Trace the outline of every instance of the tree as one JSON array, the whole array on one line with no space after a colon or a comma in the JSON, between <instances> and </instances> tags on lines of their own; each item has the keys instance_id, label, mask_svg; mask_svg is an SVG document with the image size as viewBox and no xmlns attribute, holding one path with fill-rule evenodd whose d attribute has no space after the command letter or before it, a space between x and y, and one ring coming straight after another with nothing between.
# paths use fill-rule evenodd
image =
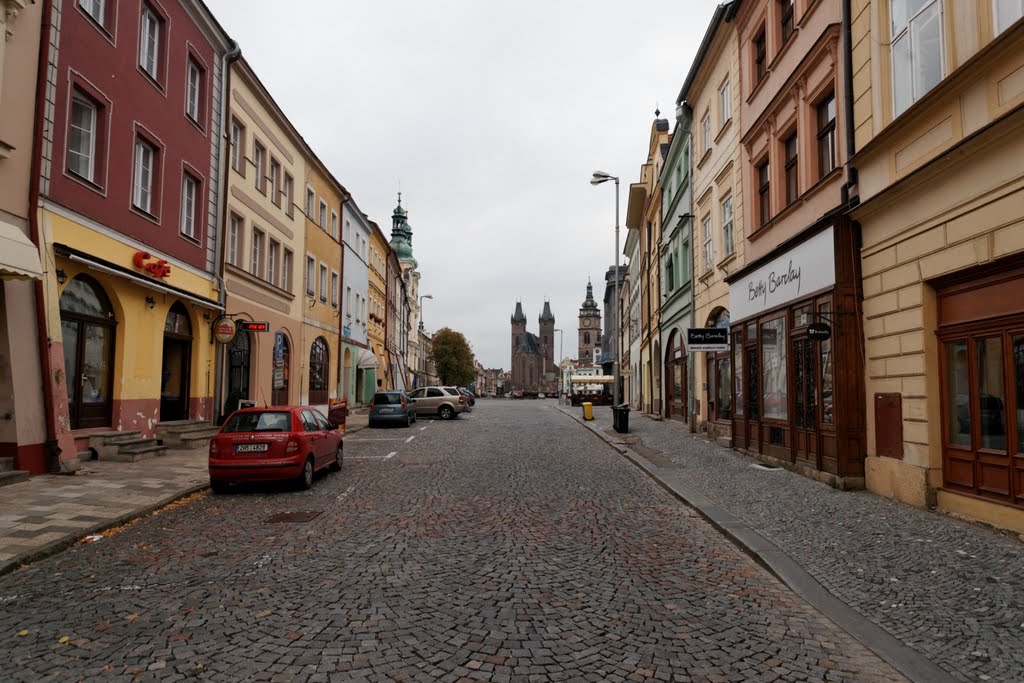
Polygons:
<instances>
[{"instance_id":1,"label":"tree","mask_svg":"<svg viewBox=\"0 0 1024 683\"><path fill-rule=\"evenodd\" d=\"M446 327L437 331L433 337L432 348L430 356L435 366L442 385L463 386L468 384L475 379L474 357L468 342L463 334Z\"/></svg>"}]
</instances>

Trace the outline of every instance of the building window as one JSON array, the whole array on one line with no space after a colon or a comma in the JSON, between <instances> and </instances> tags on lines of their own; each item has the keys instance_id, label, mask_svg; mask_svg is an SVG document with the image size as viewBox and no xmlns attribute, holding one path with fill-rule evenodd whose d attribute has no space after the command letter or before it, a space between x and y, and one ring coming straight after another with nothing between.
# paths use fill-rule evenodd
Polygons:
<instances>
[{"instance_id":1,"label":"building window","mask_svg":"<svg viewBox=\"0 0 1024 683\"><path fill-rule=\"evenodd\" d=\"M231 165L234 170L242 174L244 178L245 172L243 162L245 155L245 128L238 120L233 118L231 122Z\"/></svg>"},{"instance_id":2,"label":"building window","mask_svg":"<svg viewBox=\"0 0 1024 683\"><path fill-rule=\"evenodd\" d=\"M180 233L193 240L197 239L196 228L197 224L199 185L199 181L186 172L183 177L181 203Z\"/></svg>"},{"instance_id":3,"label":"building window","mask_svg":"<svg viewBox=\"0 0 1024 683\"><path fill-rule=\"evenodd\" d=\"M336 239L338 238L338 216L336 212L332 211L331 214L331 236Z\"/></svg>"},{"instance_id":4,"label":"building window","mask_svg":"<svg viewBox=\"0 0 1024 683\"><path fill-rule=\"evenodd\" d=\"M731 194L721 201L722 221L723 247L725 256L731 255L735 250L734 241L733 208Z\"/></svg>"},{"instance_id":5,"label":"building window","mask_svg":"<svg viewBox=\"0 0 1024 683\"><path fill-rule=\"evenodd\" d=\"M239 266L240 238L243 222L241 218L235 214L231 214L229 224L227 261L232 265Z\"/></svg>"},{"instance_id":6,"label":"building window","mask_svg":"<svg viewBox=\"0 0 1024 683\"><path fill-rule=\"evenodd\" d=\"M780 10L781 34L781 41L783 45L788 42L794 31L794 4L793 0L779 0Z\"/></svg>"},{"instance_id":7,"label":"building window","mask_svg":"<svg viewBox=\"0 0 1024 683\"><path fill-rule=\"evenodd\" d=\"M311 220L315 220L315 214L314 210L315 200L315 194L312 188L307 187L305 212L307 217Z\"/></svg>"},{"instance_id":8,"label":"building window","mask_svg":"<svg viewBox=\"0 0 1024 683\"><path fill-rule=\"evenodd\" d=\"M766 36L763 27L753 40L753 45L755 66L754 71L756 78L756 83L760 83L767 75L766 44Z\"/></svg>"},{"instance_id":9,"label":"building window","mask_svg":"<svg viewBox=\"0 0 1024 683\"><path fill-rule=\"evenodd\" d=\"M798 182L798 152L797 135L794 133L784 141L785 157L785 179L786 201L787 206L792 203L797 199L799 193Z\"/></svg>"},{"instance_id":10,"label":"building window","mask_svg":"<svg viewBox=\"0 0 1024 683\"><path fill-rule=\"evenodd\" d=\"M315 259L307 254L306 261L305 286L307 294L311 296L315 295Z\"/></svg>"},{"instance_id":11,"label":"building window","mask_svg":"<svg viewBox=\"0 0 1024 683\"><path fill-rule=\"evenodd\" d=\"M266 195L266 150L258 140L254 140L254 164L256 172L255 186L257 190Z\"/></svg>"},{"instance_id":12,"label":"building window","mask_svg":"<svg viewBox=\"0 0 1024 683\"><path fill-rule=\"evenodd\" d=\"M757 167L758 185L758 213L759 225L764 225L771 219L770 196L770 175L769 163L767 159Z\"/></svg>"},{"instance_id":13,"label":"building window","mask_svg":"<svg viewBox=\"0 0 1024 683\"><path fill-rule=\"evenodd\" d=\"M251 267L250 272L254 275L260 278L264 277L263 262L263 248L264 232L254 228L252 237L251 258Z\"/></svg>"},{"instance_id":14,"label":"building window","mask_svg":"<svg viewBox=\"0 0 1024 683\"><path fill-rule=\"evenodd\" d=\"M191 120L196 123L201 125L201 111L203 88L203 71L194 59L189 58L187 70L186 109L186 113Z\"/></svg>"},{"instance_id":15,"label":"building window","mask_svg":"<svg viewBox=\"0 0 1024 683\"><path fill-rule=\"evenodd\" d=\"M319 206L319 225L322 229L327 230L328 225L327 216L328 207L325 201L321 200Z\"/></svg>"},{"instance_id":16,"label":"building window","mask_svg":"<svg viewBox=\"0 0 1024 683\"><path fill-rule=\"evenodd\" d=\"M89 17L102 27L106 27L106 12L105 14L106 4L105 0L80 0L79 5Z\"/></svg>"},{"instance_id":17,"label":"building window","mask_svg":"<svg viewBox=\"0 0 1024 683\"><path fill-rule=\"evenodd\" d=\"M720 88L719 95L720 127L724 127L731 117L731 108L730 85L727 79Z\"/></svg>"},{"instance_id":18,"label":"building window","mask_svg":"<svg viewBox=\"0 0 1024 683\"><path fill-rule=\"evenodd\" d=\"M761 343L762 355L761 370L763 409L763 417L769 419L786 420L788 415L787 350L786 321L784 316L761 324Z\"/></svg>"},{"instance_id":19,"label":"building window","mask_svg":"<svg viewBox=\"0 0 1024 683\"><path fill-rule=\"evenodd\" d=\"M339 277L337 273L331 272L331 277L330 294L332 307L337 308L338 304Z\"/></svg>"},{"instance_id":20,"label":"building window","mask_svg":"<svg viewBox=\"0 0 1024 683\"><path fill-rule=\"evenodd\" d=\"M711 272L713 265L713 249L711 220L711 216L709 215L704 218L702 223L703 227L703 241L704 267L705 273Z\"/></svg>"},{"instance_id":21,"label":"building window","mask_svg":"<svg viewBox=\"0 0 1024 683\"><path fill-rule=\"evenodd\" d=\"M281 167L277 159L271 158L269 169L271 199L274 204L279 207L281 206Z\"/></svg>"},{"instance_id":22,"label":"building window","mask_svg":"<svg viewBox=\"0 0 1024 683\"><path fill-rule=\"evenodd\" d=\"M942 51L942 16L939 0L890 0L891 32L891 47L893 78L893 96L894 116L898 116L939 82L944 74Z\"/></svg>"},{"instance_id":23,"label":"building window","mask_svg":"<svg viewBox=\"0 0 1024 683\"><path fill-rule=\"evenodd\" d=\"M293 177L285 171L283 184L284 206L287 217L293 217L293 192L294 182Z\"/></svg>"},{"instance_id":24,"label":"building window","mask_svg":"<svg viewBox=\"0 0 1024 683\"><path fill-rule=\"evenodd\" d=\"M822 178L836 168L836 114L834 93L830 93L817 105L818 130L819 173Z\"/></svg>"},{"instance_id":25,"label":"building window","mask_svg":"<svg viewBox=\"0 0 1024 683\"><path fill-rule=\"evenodd\" d=\"M139 66L152 78L158 82L159 56L162 27L162 20L149 5L144 4L142 9L139 57Z\"/></svg>"},{"instance_id":26,"label":"building window","mask_svg":"<svg viewBox=\"0 0 1024 683\"><path fill-rule=\"evenodd\" d=\"M135 150L133 206L153 216L153 198L156 157L156 149L145 140L137 137Z\"/></svg>"},{"instance_id":27,"label":"building window","mask_svg":"<svg viewBox=\"0 0 1024 683\"><path fill-rule=\"evenodd\" d=\"M346 287L346 297L344 305L344 309L346 313L347 317L351 318L352 314L352 292L351 287Z\"/></svg>"},{"instance_id":28,"label":"building window","mask_svg":"<svg viewBox=\"0 0 1024 683\"><path fill-rule=\"evenodd\" d=\"M292 280L293 254L291 250L284 248L281 272L281 288L288 292L292 292Z\"/></svg>"},{"instance_id":29,"label":"building window","mask_svg":"<svg viewBox=\"0 0 1024 683\"><path fill-rule=\"evenodd\" d=\"M711 128L710 113L706 113L701 122L701 143L702 155L706 153L710 150L711 142Z\"/></svg>"},{"instance_id":30,"label":"building window","mask_svg":"<svg viewBox=\"0 0 1024 683\"><path fill-rule=\"evenodd\" d=\"M674 271L673 257L671 254L666 261L665 270L665 276L666 290L671 293L675 288Z\"/></svg>"},{"instance_id":31,"label":"building window","mask_svg":"<svg viewBox=\"0 0 1024 683\"><path fill-rule=\"evenodd\" d=\"M995 31L997 35L1007 29L1024 15L1024 0L995 0Z\"/></svg>"},{"instance_id":32,"label":"building window","mask_svg":"<svg viewBox=\"0 0 1024 683\"><path fill-rule=\"evenodd\" d=\"M99 115L99 108L93 101L76 91L73 96L72 102L70 128L68 151L69 151L68 163L69 171L90 182L94 182L96 177L96 155Z\"/></svg>"},{"instance_id":33,"label":"building window","mask_svg":"<svg viewBox=\"0 0 1024 683\"><path fill-rule=\"evenodd\" d=\"M280 249L280 244L271 238L269 241L268 255L267 281L277 286L278 264Z\"/></svg>"},{"instance_id":34,"label":"building window","mask_svg":"<svg viewBox=\"0 0 1024 683\"><path fill-rule=\"evenodd\" d=\"M328 277L328 271L327 266L321 263L319 267L319 297L322 302L327 302Z\"/></svg>"}]
</instances>

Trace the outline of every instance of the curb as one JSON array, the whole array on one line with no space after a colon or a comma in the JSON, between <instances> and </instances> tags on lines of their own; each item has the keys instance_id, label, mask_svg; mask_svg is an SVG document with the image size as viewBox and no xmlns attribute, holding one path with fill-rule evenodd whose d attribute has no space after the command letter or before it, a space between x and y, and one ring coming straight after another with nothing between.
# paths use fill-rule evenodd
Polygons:
<instances>
[{"instance_id":1,"label":"curb","mask_svg":"<svg viewBox=\"0 0 1024 683\"><path fill-rule=\"evenodd\" d=\"M753 559L797 595L909 679L917 683L951 682L955 680L950 674L930 660L906 645L833 595L791 557L740 519L702 494L678 481L671 481L657 472L658 468L624 444L613 441L595 425L587 422L559 406L558 410L588 430L624 457L665 490L699 514L730 541Z\"/></svg>"},{"instance_id":2,"label":"curb","mask_svg":"<svg viewBox=\"0 0 1024 683\"><path fill-rule=\"evenodd\" d=\"M0 576L11 573L22 567L57 554L71 546L87 536L99 533L108 529L119 526L146 516L176 501L209 488L209 483L199 484L175 493L153 504L148 505L110 520L98 523L70 534L61 539L50 542L37 549L17 556L0 564Z\"/></svg>"}]
</instances>

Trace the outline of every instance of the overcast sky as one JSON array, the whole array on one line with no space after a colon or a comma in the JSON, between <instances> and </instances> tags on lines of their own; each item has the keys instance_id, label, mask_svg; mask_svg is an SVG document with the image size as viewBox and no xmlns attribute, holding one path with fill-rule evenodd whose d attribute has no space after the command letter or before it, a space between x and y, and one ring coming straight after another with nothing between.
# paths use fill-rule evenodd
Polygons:
<instances>
[{"instance_id":1,"label":"overcast sky","mask_svg":"<svg viewBox=\"0 0 1024 683\"><path fill-rule=\"evenodd\" d=\"M430 332L446 325L464 333L484 366L510 368L510 317L520 299L533 333L545 299L549 297L557 328L565 330L562 355L576 356L578 310L591 276L599 304L603 296L605 271L614 263L614 185L590 186L591 173L599 168L621 178L621 222L624 218L629 183L639 180L656 105L673 124L675 101L717 2L710 0L519 0L205 0L292 122L360 206L389 235L399 183L413 230L413 248L422 273L421 293L435 296L424 304L424 323ZM619 248L625 245L626 228L622 225Z\"/></svg>"}]
</instances>

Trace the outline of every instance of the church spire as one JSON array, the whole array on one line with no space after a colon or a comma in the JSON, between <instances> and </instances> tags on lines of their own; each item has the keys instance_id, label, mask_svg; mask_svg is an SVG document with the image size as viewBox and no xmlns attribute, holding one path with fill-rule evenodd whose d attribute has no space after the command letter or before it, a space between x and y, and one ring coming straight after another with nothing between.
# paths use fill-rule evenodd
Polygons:
<instances>
[{"instance_id":1,"label":"church spire","mask_svg":"<svg viewBox=\"0 0 1024 683\"><path fill-rule=\"evenodd\" d=\"M592 283L588 277L587 291L586 298L582 305L582 308L587 309L596 309L598 306L596 302L593 297L593 290Z\"/></svg>"},{"instance_id":2,"label":"church spire","mask_svg":"<svg viewBox=\"0 0 1024 683\"><path fill-rule=\"evenodd\" d=\"M526 324L527 319L523 311L521 302L517 301L515 311L510 321L514 324L520 323Z\"/></svg>"},{"instance_id":3,"label":"church spire","mask_svg":"<svg viewBox=\"0 0 1024 683\"><path fill-rule=\"evenodd\" d=\"M539 318L540 322L550 321L554 322L554 317L550 307L550 302L545 300L543 310Z\"/></svg>"}]
</instances>

